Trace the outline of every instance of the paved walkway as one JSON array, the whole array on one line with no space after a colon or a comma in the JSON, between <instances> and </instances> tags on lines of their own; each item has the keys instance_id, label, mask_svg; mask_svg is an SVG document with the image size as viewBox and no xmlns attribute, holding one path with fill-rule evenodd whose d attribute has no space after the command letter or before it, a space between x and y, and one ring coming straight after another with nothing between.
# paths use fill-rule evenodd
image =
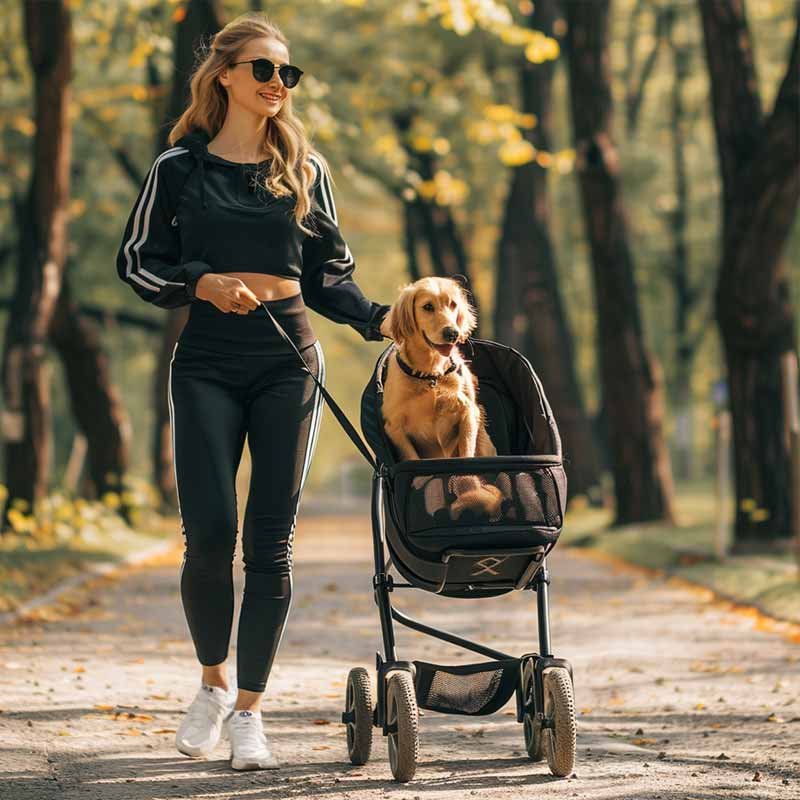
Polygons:
<instances>
[{"instance_id":1,"label":"paved walkway","mask_svg":"<svg viewBox=\"0 0 800 800\"><path fill-rule=\"evenodd\" d=\"M49 619L0 628L0 798L11 800L159 800L163 798L396 798L409 800L555 798L701 800L729 798L800 798L800 638L759 619L741 614L697 591L557 548L550 561L554 653L572 660L575 672L579 753L575 778L557 779L525 757L521 726L513 720L513 699L502 711L487 717L459 717L426 712L421 720L421 762L413 782L401 786L391 779L385 740L376 729L372 760L364 767L349 766L340 715L347 671L357 664L372 669L381 631L371 592L371 543L367 519L302 519L297 535L295 593L289 625L271 677L264 709L265 728L284 767L280 771L241 773L230 770L224 742L208 760L189 760L174 749L174 731L197 686L198 674L178 596L179 551L151 566L130 569L119 579L98 578ZM535 596L519 592L484 601L443 599L420 591L396 592L397 606L415 616L516 654L535 648ZM399 657L463 664L482 659L399 626Z\"/></svg>"}]
</instances>

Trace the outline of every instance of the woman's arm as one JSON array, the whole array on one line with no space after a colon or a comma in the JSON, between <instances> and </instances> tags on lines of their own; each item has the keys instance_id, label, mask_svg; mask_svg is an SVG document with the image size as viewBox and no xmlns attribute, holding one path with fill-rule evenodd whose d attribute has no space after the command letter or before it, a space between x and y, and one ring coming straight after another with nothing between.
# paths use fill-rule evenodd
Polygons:
<instances>
[{"instance_id":1,"label":"woman's arm","mask_svg":"<svg viewBox=\"0 0 800 800\"><path fill-rule=\"evenodd\" d=\"M366 298L352 277L355 267L354 258L339 229L335 204L329 178L320 161L311 154L310 159L315 167L317 174L313 189L313 195L311 227L319 232L320 236L306 238L303 243L303 268L301 278L301 287L305 304L330 320L351 325L366 340L381 340L384 335L380 327L391 306L371 301Z\"/></svg>"},{"instance_id":2,"label":"woman's arm","mask_svg":"<svg viewBox=\"0 0 800 800\"><path fill-rule=\"evenodd\" d=\"M199 260L181 263L180 238L177 221L173 224L178 190L179 172L171 160L185 156L185 150L171 147L156 158L148 173L128 219L116 260L118 276L131 286L139 297L160 307L173 308L190 303L195 299L194 286L203 274L213 271L210 265Z\"/></svg>"}]
</instances>

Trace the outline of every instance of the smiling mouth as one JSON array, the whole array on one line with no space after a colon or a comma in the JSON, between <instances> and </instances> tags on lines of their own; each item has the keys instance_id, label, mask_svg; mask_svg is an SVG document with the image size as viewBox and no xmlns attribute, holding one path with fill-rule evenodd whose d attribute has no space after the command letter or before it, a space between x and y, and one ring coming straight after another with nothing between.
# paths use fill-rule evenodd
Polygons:
<instances>
[{"instance_id":1,"label":"smiling mouth","mask_svg":"<svg viewBox=\"0 0 800 800\"><path fill-rule=\"evenodd\" d=\"M280 102L281 98L279 97L266 94L260 94L258 95L268 102L276 103Z\"/></svg>"},{"instance_id":2,"label":"smiling mouth","mask_svg":"<svg viewBox=\"0 0 800 800\"><path fill-rule=\"evenodd\" d=\"M447 357L451 355L455 347L455 343L445 343L439 344L432 342L423 330L422 332L423 336L427 344L441 355Z\"/></svg>"}]
</instances>

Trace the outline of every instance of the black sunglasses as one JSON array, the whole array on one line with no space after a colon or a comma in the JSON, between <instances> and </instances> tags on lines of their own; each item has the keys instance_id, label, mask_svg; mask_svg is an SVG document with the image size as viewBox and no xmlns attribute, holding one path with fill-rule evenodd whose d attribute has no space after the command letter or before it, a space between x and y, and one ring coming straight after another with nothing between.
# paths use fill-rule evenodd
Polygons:
<instances>
[{"instance_id":1,"label":"black sunglasses","mask_svg":"<svg viewBox=\"0 0 800 800\"><path fill-rule=\"evenodd\" d=\"M252 64L253 77L258 81L264 83L268 82L273 76L276 65L271 61L265 58L259 58L246 61L232 62L230 66L235 66L239 64L250 63ZM289 89L294 88L298 83L304 71L296 66L285 64L278 67L278 73L284 86Z\"/></svg>"}]
</instances>

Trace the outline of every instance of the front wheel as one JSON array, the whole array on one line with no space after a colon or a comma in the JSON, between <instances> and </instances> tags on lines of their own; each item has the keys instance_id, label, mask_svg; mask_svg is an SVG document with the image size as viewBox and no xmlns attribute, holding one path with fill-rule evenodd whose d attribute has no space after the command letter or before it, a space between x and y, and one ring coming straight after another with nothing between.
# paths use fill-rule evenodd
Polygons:
<instances>
[{"instance_id":1,"label":"front wheel","mask_svg":"<svg viewBox=\"0 0 800 800\"><path fill-rule=\"evenodd\" d=\"M389 730L388 739L389 760L393 776L399 782L409 782L415 774L419 750L418 725L418 711L413 681L410 674L403 670L390 675L387 686L386 709L387 726Z\"/></svg>"},{"instance_id":2,"label":"front wheel","mask_svg":"<svg viewBox=\"0 0 800 800\"><path fill-rule=\"evenodd\" d=\"M347 743L349 757L352 764L357 765L364 765L368 760L371 752L373 723L370 679L367 670L362 667L357 667L350 670L347 680L346 693L346 706L343 718L346 723Z\"/></svg>"},{"instance_id":3,"label":"front wheel","mask_svg":"<svg viewBox=\"0 0 800 800\"><path fill-rule=\"evenodd\" d=\"M544 747L549 767L553 774L560 777L566 777L574 771L576 752L577 727L572 682L569 672L563 667L544 669L543 677L544 699L544 716L551 724L543 730Z\"/></svg>"},{"instance_id":4,"label":"front wheel","mask_svg":"<svg viewBox=\"0 0 800 800\"><path fill-rule=\"evenodd\" d=\"M544 758L542 730L540 720L536 717L535 698L535 687L533 665L532 659L527 659L523 668L522 678L523 714L523 728L526 751L530 760L534 762L539 762Z\"/></svg>"}]
</instances>

